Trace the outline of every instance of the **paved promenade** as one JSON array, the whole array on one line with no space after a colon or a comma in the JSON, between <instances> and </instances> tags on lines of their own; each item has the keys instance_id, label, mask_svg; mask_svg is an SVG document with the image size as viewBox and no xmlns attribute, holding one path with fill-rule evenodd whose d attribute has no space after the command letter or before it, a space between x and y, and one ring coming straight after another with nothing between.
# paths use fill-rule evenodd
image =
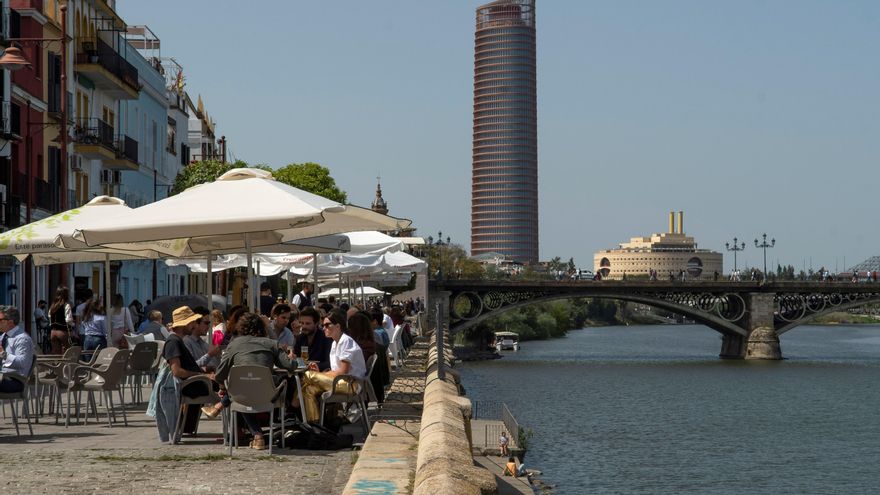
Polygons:
<instances>
[{"instance_id":1,"label":"paved promenade","mask_svg":"<svg viewBox=\"0 0 880 495\"><path fill-rule=\"evenodd\" d=\"M87 425L55 426L52 417L44 417L34 428L34 436L29 438L25 424L21 423L23 436L17 438L6 406L7 419L0 417L0 454L3 458L4 472L0 486L3 493L96 494L167 492L229 494L280 493L340 493L348 480L357 453L350 450L328 452L274 449L275 455L269 457L267 452L238 447L231 459L220 441L222 424L220 420L202 420L198 438L184 437L182 445L172 446L159 444L154 420L144 415L145 405L127 407L129 427L118 424L108 429L103 411L99 409L101 422Z\"/></svg>"}]
</instances>

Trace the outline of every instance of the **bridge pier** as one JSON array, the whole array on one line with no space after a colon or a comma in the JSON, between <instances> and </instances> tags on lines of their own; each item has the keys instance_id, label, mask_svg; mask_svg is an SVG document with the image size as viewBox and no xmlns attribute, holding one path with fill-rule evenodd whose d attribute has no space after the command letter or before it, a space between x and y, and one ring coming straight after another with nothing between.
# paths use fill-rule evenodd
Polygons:
<instances>
[{"instance_id":1,"label":"bridge pier","mask_svg":"<svg viewBox=\"0 0 880 495\"><path fill-rule=\"evenodd\" d=\"M736 334L724 334L722 338L722 348L719 356L724 359L773 360L780 360L782 357L778 334L774 331L774 295L770 293L749 293L743 294L746 305L746 312L740 327L749 332L747 336Z\"/></svg>"}]
</instances>

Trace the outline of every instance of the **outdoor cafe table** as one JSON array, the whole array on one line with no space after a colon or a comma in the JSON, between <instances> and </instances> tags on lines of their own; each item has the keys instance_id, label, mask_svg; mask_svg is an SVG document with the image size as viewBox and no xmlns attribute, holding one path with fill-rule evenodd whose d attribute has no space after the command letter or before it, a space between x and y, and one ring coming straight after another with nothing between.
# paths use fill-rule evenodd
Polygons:
<instances>
[{"instance_id":1,"label":"outdoor cafe table","mask_svg":"<svg viewBox=\"0 0 880 495\"><path fill-rule=\"evenodd\" d=\"M305 373L309 369L306 365L305 367L298 367L294 370L290 370L283 368L274 368L273 372L281 374L281 373L286 374L289 378L291 375L295 378L296 390L300 406L300 413L304 423L306 422L305 411L305 404L303 396L303 392L302 377L304 377Z\"/></svg>"}]
</instances>

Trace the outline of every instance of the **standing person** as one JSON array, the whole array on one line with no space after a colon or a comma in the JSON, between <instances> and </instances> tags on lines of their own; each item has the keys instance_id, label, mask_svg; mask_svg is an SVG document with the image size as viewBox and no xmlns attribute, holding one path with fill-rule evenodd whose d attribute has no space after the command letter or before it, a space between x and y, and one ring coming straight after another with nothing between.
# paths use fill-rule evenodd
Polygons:
<instances>
[{"instance_id":1,"label":"standing person","mask_svg":"<svg viewBox=\"0 0 880 495\"><path fill-rule=\"evenodd\" d=\"M63 354L71 345L72 336L70 332L75 327L75 323L72 308L69 302L70 295L67 287L62 285L57 288L53 302L49 309L50 333L51 354Z\"/></svg>"},{"instance_id":2,"label":"standing person","mask_svg":"<svg viewBox=\"0 0 880 495\"><path fill-rule=\"evenodd\" d=\"M301 311L306 307L313 306L311 296L313 292L313 285L305 281L302 285L302 290L296 295L294 297L291 304Z\"/></svg>"},{"instance_id":3,"label":"standing person","mask_svg":"<svg viewBox=\"0 0 880 495\"><path fill-rule=\"evenodd\" d=\"M366 367L362 351L354 340L344 333L346 329L346 322L344 313L335 310L323 320L323 330L326 337L332 340L330 355L330 370L321 373L315 363L309 363L309 370L305 374L303 385L303 397L306 410L303 415L308 423L317 423L321 417L318 405L318 397L325 392L330 391L335 377L339 375L352 375L358 378L366 378ZM336 384L336 391L343 393L349 392L352 384L342 381Z\"/></svg>"},{"instance_id":4,"label":"standing person","mask_svg":"<svg viewBox=\"0 0 880 495\"><path fill-rule=\"evenodd\" d=\"M47 314L47 302L42 299L38 301L37 306L34 310L34 319L38 335L38 339L42 353L48 353L50 348L50 335L49 320Z\"/></svg>"},{"instance_id":5,"label":"standing person","mask_svg":"<svg viewBox=\"0 0 880 495\"><path fill-rule=\"evenodd\" d=\"M115 294L112 299L109 312L110 334L110 345L120 348L127 348L127 342L124 337L125 334L131 335L134 331L134 326L130 310L124 303L123 298L121 294Z\"/></svg>"},{"instance_id":6,"label":"standing person","mask_svg":"<svg viewBox=\"0 0 880 495\"><path fill-rule=\"evenodd\" d=\"M263 282L260 286L259 302L260 314L266 316L270 316L272 308L276 302L274 297L271 294L271 285L267 282Z\"/></svg>"},{"instance_id":7,"label":"standing person","mask_svg":"<svg viewBox=\"0 0 880 495\"><path fill-rule=\"evenodd\" d=\"M107 347L109 335L109 331L103 306L100 301L92 298L84 309L82 317L81 332L83 339L83 351L92 351L101 349ZM83 360L90 360L92 353L83 354Z\"/></svg>"},{"instance_id":8,"label":"standing person","mask_svg":"<svg viewBox=\"0 0 880 495\"><path fill-rule=\"evenodd\" d=\"M500 435L499 441L499 445L501 453L501 456L505 457L509 455L508 448L509 440L506 434L503 430Z\"/></svg>"},{"instance_id":9,"label":"standing person","mask_svg":"<svg viewBox=\"0 0 880 495\"><path fill-rule=\"evenodd\" d=\"M0 340L0 360L2 360L2 374L0 374L0 393L18 393L24 389L24 383L20 381L4 376L8 373L13 373L25 378L28 378L34 358L34 345L30 336L19 327L20 315L18 309L12 306L0 306L0 332L2 336Z\"/></svg>"},{"instance_id":10,"label":"standing person","mask_svg":"<svg viewBox=\"0 0 880 495\"><path fill-rule=\"evenodd\" d=\"M93 291L89 288L85 288L82 291L83 300L75 307L74 313L75 325L78 332L81 333L81 327L83 319L83 315L87 306L88 306L94 296Z\"/></svg>"},{"instance_id":11,"label":"standing person","mask_svg":"<svg viewBox=\"0 0 880 495\"><path fill-rule=\"evenodd\" d=\"M300 356L302 347L308 347L309 361L313 361L317 364L318 370L325 370L330 368L330 351L332 344L332 340L325 335L318 326L320 320L320 316L317 310L312 307L308 307L301 310L299 318L301 328L301 335L295 340L294 351L296 356Z\"/></svg>"}]
</instances>

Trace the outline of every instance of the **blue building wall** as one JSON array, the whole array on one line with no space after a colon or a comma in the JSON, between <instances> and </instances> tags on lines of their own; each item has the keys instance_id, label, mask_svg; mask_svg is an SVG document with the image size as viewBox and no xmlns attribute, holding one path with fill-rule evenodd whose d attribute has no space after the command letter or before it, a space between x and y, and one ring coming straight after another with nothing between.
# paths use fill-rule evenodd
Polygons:
<instances>
[{"instance_id":1,"label":"blue building wall","mask_svg":"<svg viewBox=\"0 0 880 495\"><path fill-rule=\"evenodd\" d=\"M174 178L169 176L175 165L166 163L168 101L166 97L165 79L150 62L130 46L125 56L137 68L142 86L138 100L120 101L120 127L125 134L138 142L138 153L139 171L123 171L117 194L130 206L134 208L168 197L168 187L155 187L155 184L168 184ZM135 298L143 303L152 297L152 261L124 261L120 270L118 282L118 289L127 304ZM186 279L186 269L178 267L169 268L160 260L157 264L157 292L158 296L185 292L186 287L181 287L181 281Z\"/></svg>"}]
</instances>

